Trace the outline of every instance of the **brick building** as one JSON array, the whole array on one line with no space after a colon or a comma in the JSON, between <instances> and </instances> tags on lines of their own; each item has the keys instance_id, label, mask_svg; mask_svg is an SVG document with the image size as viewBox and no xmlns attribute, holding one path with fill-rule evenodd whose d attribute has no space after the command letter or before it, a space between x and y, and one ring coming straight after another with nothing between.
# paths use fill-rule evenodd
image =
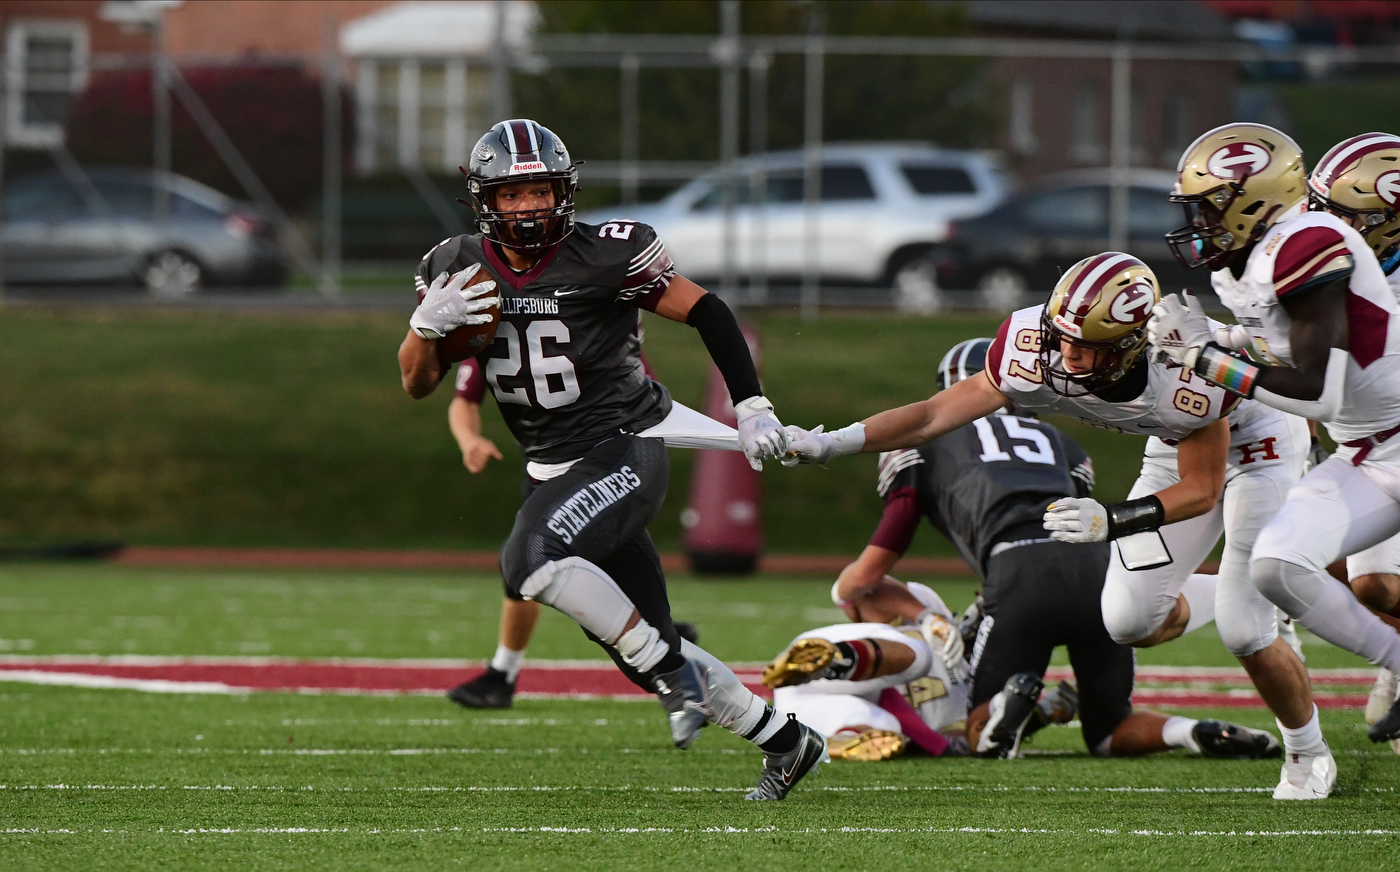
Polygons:
<instances>
[{"instance_id":1,"label":"brick building","mask_svg":"<svg viewBox=\"0 0 1400 872\"><path fill-rule=\"evenodd\" d=\"M1109 161L1111 81L1111 61L1102 59L1012 57L993 60L989 72L1005 104L1005 123L1000 144L1023 177L1031 178L1062 170L1106 165ZM1184 43L1223 42L1234 39L1231 24L1205 4L1178 0L1137 0L1124 4L1077 0L1041 0L1032 4L1013 0L971 0L965 4L976 35L1016 38L1052 38L1111 42L1121 39L1148 42ZM1180 62L1138 59L1131 66L1131 164L1142 167L1173 168L1182 151L1199 133L1231 120L1234 109L1234 66L1228 62Z\"/></svg>"}]
</instances>

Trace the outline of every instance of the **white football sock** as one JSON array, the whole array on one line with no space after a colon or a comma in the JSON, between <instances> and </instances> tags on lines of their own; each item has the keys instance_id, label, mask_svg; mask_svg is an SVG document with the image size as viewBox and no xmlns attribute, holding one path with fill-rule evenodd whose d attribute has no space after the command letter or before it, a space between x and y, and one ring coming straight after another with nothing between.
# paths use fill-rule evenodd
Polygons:
<instances>
[{"instance_id":1,"label":"white football sock","mask_svg":"<svg viewBox=\"0 0 1400 872\"><path fill-rule=\"evenodd\" d=\"M1183 635L1191 632L1214 620L1217 576L1197 573L1188 577L1180 592L1187 602L1190 613Z\"/></svg>"},{"instance_id":2,"label":"white football sock","mask_svg":"<svg viewBox=\"0 0 1400 872\"><path fill-rule=\"evenodd\" d=\"M513 684L516 682L521 666L525 652L513 650L499 643L496 651L490 663L491 668L505 674L509 682Z\"/></svg>"},{"instance_id":3,"label":"white football sock","mask_svg":"<svg viewBox=\"0 0 1400 872\"><path fill-rule=\"evenodd\" d=\"M1283 737L1285 753L1306 756L1323 756L1329 750L1322 733L1317 708L1314 704L1311 718L1303 727L1292 729L1285 727L1276 718L1276 723Z\"/></svg>"},{"instance_id":4,"label":"white football sock","mask_svg":"<svg viewBox=\"0 0 1400 872\"><path fill-rule=\"evenodd\" d=\"M615 646L625 661L639 672L647 673L671 651L666 642L662 640L657 629L653 627L643 618L639 617L638 622L617 639Z\"/></svg>"},{"instance_id":5,"label":"white football sock","mask_svg":"<svg viewBox=\"0 0 1400 872\"><path fill-rule=\"evenodd\" d=\"M1179 716L1170 716L1162 727L1162 741L1171 747L1187 749L1195 753L1201 753L1201 748L1192 735L1192 730L1199 721Z\"/></svg>"},{"instance_id":6,"label":"white football sock","mask_svg":"<svg viewBox=\"0 0 1400 872\"><path fill-rule=\"evenodd\" d=\"M708 652L686 640L682 640L682 654L697 665L705 676L711 709L711 722L751 741L765 741L782 726L784 719L774 715L759 733L763 738L747 736L761 724L769 707L765 700L746 688L730 668Z\"/></svg>"},{"instance_id":7,"label":"white football sock","mask_svg":"<svg viewBox=\"0 0 1400 872\"><path fill-rule=\"evenodd\" d=\"M1400 634L1360 603L1348 588L1328 577L1326 583L1322 585L1318 596L1306 613L1295 616L1297 623L1329 642L1366 658L1375 664L1394 671L1400 671Z\"/></svg>"}]
</instances>

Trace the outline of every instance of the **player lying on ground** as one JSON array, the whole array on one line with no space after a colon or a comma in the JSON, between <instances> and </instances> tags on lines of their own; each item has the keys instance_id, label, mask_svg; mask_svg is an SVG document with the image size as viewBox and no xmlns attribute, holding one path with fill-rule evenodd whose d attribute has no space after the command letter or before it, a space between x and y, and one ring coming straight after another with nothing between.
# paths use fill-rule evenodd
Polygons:
<instances>
[{"instance_id":1,"label":"player lying on ground","mask_svg":"<svg viewBox=\"0 0 1400 872\"><path fill-rule=\"evenodd\" d=\"M1239 658L1266 700L1303 698L1311 711L1311 692L1301 662L1279 635L1275 608L1250 582L1248 559L1258 530L1268 521L1299 474L1309 445L1305 421L1233 395L1189 371L1147 359L1146 321L1160 294L1154 274L1139 260L1123 253L1109 252L1080 261L1065 272L1046 305L1020 310L1005 321L988 352L985 376L963 380L927 400L881 413L831 434L788 427L796 460L809 463L858 452L914 448L1003 408L1062 414L1102 427L1150 436L1141 473L1127 500L1107 507L1090 498L1058 499L1044 516L1044 528L1057 540L1070 543L1115 542L1101 597L1103 622L1115 642L1143 647L1161 644L1214 620L1225 646ZM1224 532L1225 545L1218 577L1193 574ZM1283 799L1317 795L1294 784L1287 765L1274 796Z\"/></svg>"},{"instance_id":2,"label":"player lying on ground","mask_svg":"<svg viewBox=\"0 0 1400 872\"><path fill-rule=\"evenodd\" d=\"M1163 299L1149 322L1150 341L1184 368L1243 397L1323 423L1339 451L1311 470L1259 534L1250 565L1257 588L1313 633L1394 672L1400 669L1400 636L1325 571L1334 560L1374 547L1400 532L1400 441L1390 438L1400 432L1400 306L1370 245L1350 224L1325 211L1308 211L1302 152L1284 133L1263 125L1233 123L1201 135L1182 156L1172 201L1184 204L1188 224L1166 238L1183 265L1210 268L1213 289L1240 322L1235 328L1212 325L1191 294ZM1336 774L1312 701L1284 686L1258 687L1283 727L1298 790L1324 795ZM1400 737L1400 706L1397 702L1368 732L1374 742ZM1261 365L1232 352L1249 347L1267 364ZM1356 141L1346 150L1357 156L1373 145ZM1334 154L1332 163L1343 166L1349 158ZM1321 181L1331 169L1320 165Z\"/></svg>"},{"instance_id":3,"label":"player lying on ground","mask_svg":"<svg viewBox=\"0 0 1400 872\"><path fill-rule=\"evenodd\" d=\"M659 695L676 745L685 749L711 720L755 743L766 753L763 773L749 800L782 799L799 779L826 758L825 738L794 719L780 717L717 661L680 639L672 623L660 560L646 527L660 506L667 486L668 458L662 438L643 435L682 413L663 386L647 378L640 365L637 308L694 326L728 385L738 416L738 442L754 466L784 451L786 436L761 388L748 347L730 310L716 297L677 275L660 239L649 226L628 222L576 226L572 212L578 172L561 140L528 119L497 123L474 147L466 180L481 232L445 240L424 256L416 280L426 292L398 354L404 388L415 399L429 395L445 375L435 343L456 328L487 323L498 305L500 314L492 344L477 356L508 426L526 457L531 486L500 558L508 595L542 602L574 618L635 684ZM485 264L496 281L467 286Z\"/></svg>"},{"instance_id":4,"label":"player lying on ground","mask_svg":"<svg viewBox=\"0 0 1400 872\"><path fill-rule=\"evenodd\" d=\"M511 706L517 678L539 615L539 603L505 596L503 600L497 648L485 671L447 691L448 698L466 708L507 708ZM464 465L472 475L481 472L491 458L502 460L502 455L493 442L482 434L480 408L487 386L481 367L473 358L461 362L455 382L455 395L448 408L449 427L461 450ZM673 623L682 639L698 644L698 632L693 624L678 621ZM640 360L648 377L655 379L643 355ZM528 494L529 480L527 476L523 488Z\"/></svg>"},{"instance_id":5,"label":"player lying on ground","mask_svg":"<svg viewBox=\"0 0 1400 872\"><path fill-rule=\"evenodd\" d=\"M1310 206L1314 210L1334 214L1358 232L1377 257L1391 290L1400 298L1400 137L1384 133L1372 133L1346 139L1329 150L1313 169L1308 181ZM1393 626L1400 626L1400 534L1345 558L1348 581L1357 598ZM1397 674L1382 667L1368 699L1365 716L1368 724L1376 723L1397 699ZM1400 754L1400 739L1391 739L1391 748Z\"/></svg>"},{"instance_id":6,"label":"player lying on ground","mask_svg":"<svg viewBox=\"0 0 1400 872\"><path fill-rule=\"evenodd\" d=\"M924 585L912 584L908 592L919 602L918 620L896 627L884 622L847 623L818 628L801 634L763 672L763 684L775 689L774 706L781 712L791 713L828 737L832 757L856 760L883 760L899 754L910 743L931 755L965 755L969 744L964 732L971 672L963 655L963 642L949 610L938 595Z\"/></svg>"},{"instance_id":7,"label":"player lying on ground","mask_svg":"<svg viewBox=\"0 0 1400 872\"><path fill-rule=\"evenodd\" d=\"M886 503L882 520L861 556L841 573L831 595L854 621L923 620L929 605L914 584L906 588L887 575L912 541L922 517L947 538L983 580L980 627L970 649L973 674L968 739L981 756L1013 756L1023 735L1053 721L1068 722L1078 708L1086 746L1097 755L1130 755L1179 746L1219 756L1264 756L1277 753L1277 741L1267 734L1213 721L1199 722L1130 710L1135 666L1131 650L1116 643L1105 630L1100 603L1111 552L1107 543L1072 545L1047 538L1041 523L1047 505L1067 497L1088 497L1094 486L1093 463L1082 448L1049 423L999 410L917 448L880 454L877 489ZM937 372L940 391L982 373L993 341L982 337L958 343L944 357ZM1038 701L1053 648L1065 644L1078 682L1077 695L1067 687Z\"/></svg>"}]
</instances>

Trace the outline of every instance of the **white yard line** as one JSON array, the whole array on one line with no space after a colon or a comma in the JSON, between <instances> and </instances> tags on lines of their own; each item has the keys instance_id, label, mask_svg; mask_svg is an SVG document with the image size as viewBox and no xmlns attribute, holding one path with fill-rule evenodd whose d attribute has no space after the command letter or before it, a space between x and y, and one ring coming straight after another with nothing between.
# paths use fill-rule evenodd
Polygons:
<instances>
[{"instance_id":1,"label":"white yard line","mask_svg":"<svg viewBox=\"0 0 1400 872\"><path fill-rule=\"evenodd\" d=\"M803 828L714 826L693 828L683 827L459 827L388 828L310 827L205 828L201 827L180 827L145 829L82 829L16 828L0 829L0 835L143 834L193 835L338 834L386 834L466 833L471 832L528 835L637 835L679 833L709 835L862 835L881 834L904 835L936 834L941 835L1024 835L1064 835L1150 837L1246 837L1347 837L1400 835L1400 830L1387 829L1315 830L1128 830L1102 828L1068 829L973 827L875 827Z\"/></svg>"},{"instance_id":2,"label":"white yard line","mask_svg":"<svg viewBox=\"0 0 1400 872\"><path fill-rule=\"evenodd\" d=\"M0 784L0 791L191 791L333 792L520 793L561 792L720 793L749 792L751 787L705 787L614 785L517 786L501 785L318 787L311 785L150 785L58 784ZM1139 786L1093 787L1048 787L1029 785L996 786L986 785L955 786L943 785L871 785L854 787L809 785L803 787L803 792L915 792L993 793L1134 794L1176 794L1195 795L1272 793L1272 787L1143 787ZM1391 794L1397 790L1391 787L1360 788L1360 792Z\"/></svg>"}]
</instances>

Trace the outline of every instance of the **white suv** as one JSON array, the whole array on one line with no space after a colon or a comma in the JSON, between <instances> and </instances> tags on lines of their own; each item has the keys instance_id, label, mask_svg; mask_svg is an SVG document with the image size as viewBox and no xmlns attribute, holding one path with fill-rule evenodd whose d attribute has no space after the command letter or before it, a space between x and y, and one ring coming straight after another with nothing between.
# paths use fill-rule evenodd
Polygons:
<instances>
[{"instance_id":1,"label":"white suv","mask_svg":"<svg viewBox=\"0 0 1400 872\"><path fill-rule=\"evenodd\" d=\"M985 213L1003 200L1007 188L994 158L983 153L943 150L922 144L835 144L822 150L822 199L819 207L818 262L823 283L902 285L927 281L912 274L928 270L922 256L946 238L949 221ZM741 280L759 269L778 281L802 276L804 264L803 152L791 150L746 158L737 163L734 264ZM622 217L654 225L682 275L703 280L716 279L723 271L723 216L718 172L711 172L692 181L656 204L611 207L579 216L589 224ZM766 163L766 203L750 203L750 182L755 172Z\"/></svg>"}]
</instances>

